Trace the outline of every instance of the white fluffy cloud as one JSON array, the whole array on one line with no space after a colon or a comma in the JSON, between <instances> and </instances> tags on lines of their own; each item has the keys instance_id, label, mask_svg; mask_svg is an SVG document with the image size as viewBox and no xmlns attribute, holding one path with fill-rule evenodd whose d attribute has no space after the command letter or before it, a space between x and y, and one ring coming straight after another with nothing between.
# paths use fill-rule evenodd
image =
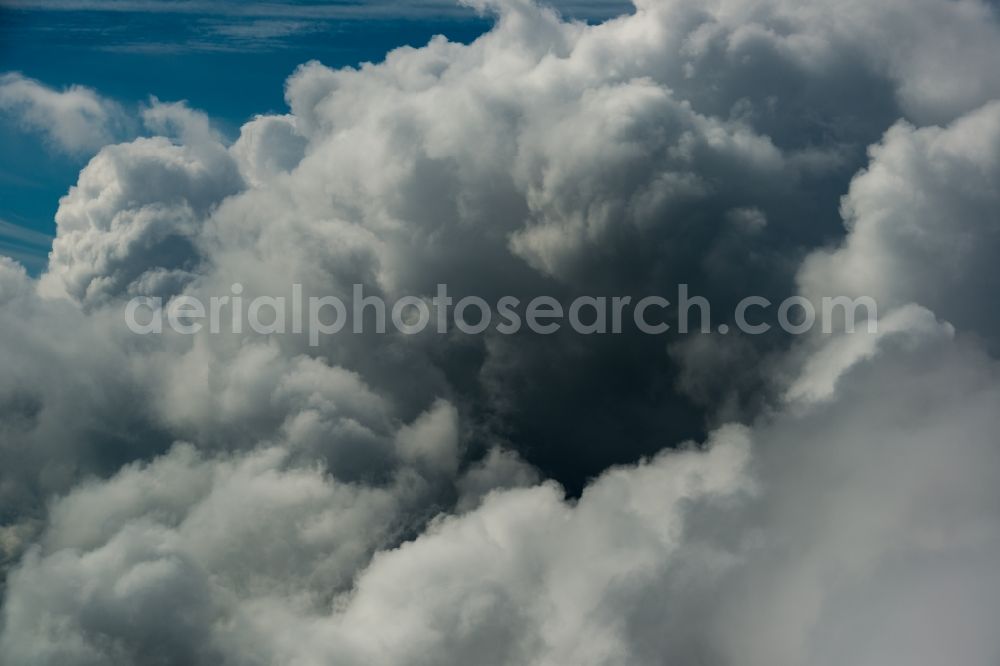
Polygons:
<instances>
[{"instance_id":1,"label":"white fluffy cloud","mask_svg":"<svg viewBox=\"0 0 1000 666\"><path fill-rule=\"evenodd\" d=\"M990 620L1000 610L995 577L1000 535L995 513L1000 452L994 444L1000 381L997 364L972 346L930 332L909 337L886 335L871 359L844 368L834 400L796 404L753 425L720 429L703 448L665 453L641 465L608 471L571 504L553 484L496 492L468 514L440 518L416 540L367 558L390 537L402 509L398 482L383 489L338 484L315 471L286 469L279 450L260 451L238 460L203 460L187 445L144 467L131 466L104 484L86 484L52 507L47 531L10 579L3 649L12 659L37 663L143 663L154 655L171 663L428 663L616 663L837 664L848 658L857 664L935 664L957 655L965 665L991 664L1000 652Z\"/></svg>"},{"instance_id":2,"label":"white fluffy cloud","mask_svg":"<svg viewBox=\"0 0 1000 666\"><path fill-rule=\"evenodd\" d=\"M197 238L206 217L223 198L240 190L244 185L234 160L209 130L206 118L179 105L167 106L156 103L146 111L146 124L163 132L176 131L182 144L161 136L106 147L99 152L82 171L76 185L61 199L56 218L58 231L42 287L50 293L63 292L87 305L122 295L173 295L191 276L201 260Z\"/></svg>"},{"instance_id":3,"label":"white fluffy cloud","mask_svg":"<svg viewBox=\"0 0 1000 666\"><path fill-rule=\"evenodd\" d=\"M100 96L92 89L81 86L72 86L60 91L15 72L0 75L0 110L13 115L17 121L27 128L40 133L58 150L75 154L89 154L120 137L128 123L127 116L117 104Z\"/></svg>"},{"instance_id":4,"label":"white fluffy cloud","mask_svg":"<svg viewBox=\"0 0 1000 666\"><path fill-rule=\"evenodd\" d=\"M1000 204L1000 102L992 102L943 127L932 126L920 128L902 122L889 129L882 141L871 149L871 164L853 180L842 206L849 233L841 248L817 252L804 263L798 279L808 294L872 295L886 307L912 302L923 304L956 324L992 337L998 333L996 311L990 304L1000 287L1000 274L994 268L1000 241L995 212Z\"/></svg>"},{"instance_id":5,"label":"white fluffy cloud","mask_svg":"<svg viewBox=\"0 0 1000 666\"><path fill-rule=\"evenodd\" d=\"M567 21L531 2L471 3L498 16L495 28L468 46L439 38L355 69L305 63L287 81L288 114L253 118L229 146L203 113L154 99L141 117L150 136L101 148L60 203L50 268L39 280L0 258L0 564L4 577L0 661L18 664L697 664L784 665L996 664L997 564L1000 558L997 328L989 299L995 286L1000 84L992 60L1000 38L994 6L973 0L864 3L639 1L635 13L595 25ZM879 333L782 338L606 336L337 335L312 348L304 335L222 334L131 336L120 319L131 295L226 295L238 281L245 297L286 295L291 287L348 298L353 283L386 297L432 294L441 281L460 296L659 292L686 281L719 312L746 294L874 296L882 309ZM40 96L50 106L91 96L74 89ZM18 93L41 86L13 78Z\"/></svg>"}]
</instances>

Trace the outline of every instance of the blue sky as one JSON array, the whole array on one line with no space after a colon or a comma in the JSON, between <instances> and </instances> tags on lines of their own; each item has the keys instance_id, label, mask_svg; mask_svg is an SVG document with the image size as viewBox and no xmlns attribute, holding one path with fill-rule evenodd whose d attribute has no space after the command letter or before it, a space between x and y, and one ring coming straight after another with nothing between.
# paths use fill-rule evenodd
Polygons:
<instances>
[{"instance_id":1,"label":"blue sky","mask_svg":"<svg viewBox=\"0 0 1000 666\"><path fill-rule=\"evenodd\" d=\"M128 107L144 103L152 94L164 101L187 100L191 106L205 110L224 133L235 138L242 122L257 113L284 111L283 82L299 63L314 59L335 67L380 60L388 50L403 45L423 45L436 33L458 41L470 41L490 27L490 20L459 4L445 1L403 2L372 0L365 2L205 2L198 0L0 0L0 73L17 72L58 89L75 84L84 85ZM38 135L25 131L10 114L0 114L0 240L0 252L20 259L35 273L42 267L47 248L46 236L55 234L54 216L60 196L72 185L89 156L58 153L48 149ZM568 0L557 5L566 14L588 21L625 11L627 3L603 0Z\"/></svg>"}]
</instances>

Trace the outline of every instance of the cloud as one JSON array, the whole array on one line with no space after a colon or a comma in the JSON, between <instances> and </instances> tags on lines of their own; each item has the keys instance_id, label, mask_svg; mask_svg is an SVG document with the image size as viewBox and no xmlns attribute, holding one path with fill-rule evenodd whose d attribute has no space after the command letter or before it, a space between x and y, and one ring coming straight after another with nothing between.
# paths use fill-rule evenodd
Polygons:
<instances>
[{"instance_id":1,"label":"cloud","mask_svg":"<svg viewBox=\"0 0 1000 666\"><path fill-rule=\"evenodd\" d=\"M307 141L298 131L296 117L292 115L276 116L259 116L241 126L240 136L231 148L244 177L249 182L258 187L279 174L291 171L303 159Z\"/></svg>"},{"instance_id":2,"label":"cloud","mask_svg":"<svg viewBox=\"0 0 1000 666\"><path fill-rule=\"evenodd\" d=\"M18 225L0 219L0 255L11 257L27 267L36 270L44 268L47 254L52 242L52 237L40 232Z\"/></svg>"},{"instance_id":3,"label":"cloud","mask_svg":"<svg viewBox=\"0 0 1000 666\"><path fill-rule=\"evenodd\" d=\"M101 147L60 202L50 267L35 281L13 260L0 259L0 544L4 577L0 661L37 664L706 663L747 665L996 663L996 563L999 559L996 322L988 303L993 285L999 88L990 56L1000 37L993 7L979 2L841 3L640 1L634 13L589 26L527 2L476 3L497 17L493 29L469 45L444 40L394 50L380 63L340 69L306 62L286 81L287 114L254 117L230 146L204 113L152 99L141 120L152 135ZM882 317L877 333L788 336L501 335L344 333L311 347L305 334L129 335L121 308L134 295L233 296L236 282L244 298L286 295L294 282L308 295L350 296L354 283L390 301L448 284L453 297L673 294L679 282L710 301L719 324L742 296L876 296Z\"/></svg>"},{"instance_id":4,"label":"cloud","mask_svg":"<svg viewBox=\"0 0 1000 666\"><path fill-rule=\"evenodd\" d=\"M714 493L740 469L740 444L721 445L703 462L700 455L672 456L651 469L613 474L589 491L576 510L564 505L553 485L492 496L479 510L438 525L415 543L378 557L345 602L346 614L324 619L331 596L350 582L350 576L398 519L398 498L390 491L335 485L314 471L281 471L281 453L267 450L234 462L200 460L190 447L180 447L146 467L128 467L107 483L82 487L55 507L50 530L11 579L5 632L0 647L10 658L47 663L97 663L103 660L181 659L194 664L220 659L259 663L301 658L284 652L299 643L318 661L335 652L352 661L365 657L398 661L420 644L429 664L437 657L460 663L476 654L487 663L518 648L533 619L507 616L538 592L536 578L525 569L539 566L543 582L558 559L552 549L521 550L522 539L552 539L567 554L591 539L591 520L604 518L614 503L657 488L680 499ZM451 657L438 652L435 642L445 637L423 622L448 622L445 613L471 633L455 636ZM435 585L434 580L478 575L484 590L455 605L456 587ZM674 512L659 514L648 537L667 554ZM393 607L411 617L390 633L383 623ZM314 616L299 618L295 635L281 636L295 616L309 608ZM589 577L581 570L571 580L552 582L572 596L574 581ZM141 621L122 632L121 618L132 607ZM122 530L108 532L106 519L92 520L111 511ZM641 525L645 516L615 510L621 519ZM91 591L81 597L71 591L86 578ZM148 625L141 619L158 606L161 619ZM609 562L595 562L589 576L600 577ZM370 631L383 634L379 642L358 641ZM158 630L163 617L173 626L169 634ZM395 656L370 652L380 643ZM515 547L503 556L503 541ZM621 542L613 549L624 551L631 546ZM492 532L502 543L482 538ZM643 486L630 482L640 474Z\"/></svg>"},{"instance_id":5,"label":"cloud","mask_svg":"<svg viewBox=\"0 0 1000 666\"><path fill-rule=\"evenodd\" d=\"M223 198L240 190L244 186L237 168L224 147L215 140L204 117L177 105L154 104L144 113L147 125L164 132L176 131L183 145L162 136L146 138L103 148L82 171L76 185L62 198L56 216L57 234L47 272L41 285L51 293L63 292L88 304L124 294L167 295L174 293L188 279L200 260L196 239L203 220Z\"/></svg>"},{"instance_id":6,"label":"cloud","mask_svg":"<svg viewBox=\"0 0 1000 666\"><path fill-rule=\"evenodd\" d=\"M164 3L147 0L44 0L40 2L26 2L22 0L8 0L7 5L23 10L50 11L136 12L193 14L217 16L254 17L293 19L358 19L403 16L409 18L452 16L460 13L459 3L442 0L430 0L416 4L401 3L396 0L370 0L352 5L333 5L318 3L278 2L210 2L190 1ZM558 0L552 4L576 17L606 17L629 10L630 4L621 0Z\"/></svg>"},{"instance_id":7,"label":"cloud","mask_svg":"<svg viewBox=\"0 0 1000 666\"><path fill-rule=\"evenodd\" d=\"M0 111L10 114L25 128L42 134L51 145L58 150L75 155L87 155L112 142L123 134L128 121L123 111L116 103L102 97L90 88L76 85L59 91L15 72L0 75Z\"/></svg>"},{"instance_id":8,"label":"cloud","mask_svg":"<svg viewBox=\"0 0 1000 666\"><path fill-rule=\"evenodd\" d=\"M1000 175L1000 165L996 157L1000 141L1000 102L991 102L943 127L917 127L902 122L889 129L881 142L871 148L871 164L854 178L842 206L849 234L840 248L818 251L807 259L798 278L808 294L870 295L887 307L916 301L961 327L992 337L999 331L994 309L987 304L1000 286L991 262L998 245L991 212L999 204L996 183Z\"/></svg>"},{"instance_id":9,"label":"cloud","mask_svg":"<svg viewBox=\"0 0 1000 666\"><path fill-rule=\"evenodd\" d=\"M147 466L131 466L106 483L84 485L54 506L46 533L9 580L4 654L41 663L139 662L151 658L262 663L447 663L647 663L712 661L725 664L837 664L849 653L853 664L934 663L958 653L967 664L990 664L1000 649L988 620L998 609L994 577L1000 530L995 520L997 451L992 441L1000 386L997 364L973 345L916 333L910 343L888 334L873 357L846 370L834 398L777 412L748 428L722 427L704 447L662 454L638 465L608 471L571 504L554 484L495 492L468 514L441 517L414 541L369 557L399 515L392 491L339 485L313 471L283 470L279 451L261 451L236 460L205 460L184 446Z\"/></svg>"}]
</instances>

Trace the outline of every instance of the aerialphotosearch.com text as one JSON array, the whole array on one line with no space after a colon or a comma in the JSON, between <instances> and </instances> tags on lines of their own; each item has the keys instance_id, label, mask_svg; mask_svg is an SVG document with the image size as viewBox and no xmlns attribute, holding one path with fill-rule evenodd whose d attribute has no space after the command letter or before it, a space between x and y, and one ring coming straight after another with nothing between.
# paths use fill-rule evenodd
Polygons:
<instances>
[{"instance_id":1,"label":"aerialphotosearch.com text","mask_svg":"<svg viewBox=\"0 0 1000 666\"><path fill-rule=\"evenodd\" d=\"M853 333L860 324L870 333L877 333L877 305L872 297L823 297L818 304L802 296L792 296L777 303L759 295L742 298L724 323L713 324L711 303L704 297L691 294L687 284L678 285L675 299L659 296L580 296L566 303L544 294L527 300L505 295L491 303L475 295L454 299L445 284L439 284L433 297L403 296L390 303L378 295L366 294L364 285L354 284L350 300L334 296L304 296L302 284L292 284L290 296L245 296L243 285L235 282L228 293L203 299L187 294L166 300L158 297L136 297L127 303L124 316L129 330L138 335L160 334L166 329L182 335L254 332L261 335L307 334L310 346L318 346L324 337L348 332L385 334L391 330L409 336L429 331L445 335L453 329L471 336L493 331L510 336L525 330L548 336L566 327L581 335L621 334L629 326L644 334L730 333L733 327L745 335L763 335L776 326L788 334L801 335L818 328L828 334L835 330Z\"/></svg>"}]
</instances>

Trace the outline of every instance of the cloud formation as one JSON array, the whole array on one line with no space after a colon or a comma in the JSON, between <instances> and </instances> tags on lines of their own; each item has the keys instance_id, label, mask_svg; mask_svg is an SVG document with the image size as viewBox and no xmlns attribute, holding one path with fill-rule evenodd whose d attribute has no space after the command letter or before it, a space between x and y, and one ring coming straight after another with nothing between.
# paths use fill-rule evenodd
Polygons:
<instances>
[{"instance_id":1,"label":"cloud formation","mask_svg":"<svg viewBox=\"0 0 1000 666\"><path fill-rule=\"evenodd\" d=\"M917 128L904 121L893 126L879 143L870 148L871 164L854 178L841 206L850 232L840 248L821 251L809 257L798 276L807 293L867 294L876 298L886 306L918 301L961 327L993 338L998 330L995 309L986 304L999 287L1000 275L992 268L998 242L995 214L1000 198L996 183L1000 181L1000 103L994 101L943 127L936 126Z\"/></svg>"},{"instance_id":2,"label":"cloud formation","mask_svg":"<svg viewBox=\"0 0 1000 666\"><path fill-rule=\"evenodd\" d=\"M1000 530L997 322L989 303L995 282L1000 80L992 61L1000 36L995 6L973 0L865 3L644 0L628 15L589 26L523 0L470 3L496 16L494 29L467 46L436 38L422 48L398 48L381 63L341 69L305 62L285 83L289 113L254 117L230 145L196 109L153 100L141 115L147 136L100 148L60 202L50 268L36 281L9 258L0 262L0 562L4 575L0 661L16 664L695 664L996 664ZM874 296L882 314L878 333L746 336L548 336L344 334L311 348L305 335L262 336L251 332L136 337L122 324L122 307L133 296L235 296L284 295L296 283L309 294L349 297L354 283L391 300L448 284L454 297L671 293L684 282L722 314L742 296ZM8 79L36 115L97 93L56 92L20 78Z\"/></svg>"},{"instance_id":3,"label":"cloud formation","mask_svg":"<svg viewBox=\"0 0 1000 666\"><path fill-rule=\"evenodd\" d=\"M398 524L402 492L396 484L379 490L337 483L312 470L285 469L280 451L262 451L239 459L204 460L185 445L146 466L130 466L105 483L85 484L53 507L46 532L10 578L4 650L12 659L37 663L147 663L151 654L170 663L411 663L658 663L669 661L756 664L841 663L847 653L853 664L935 664L953 654L969 664L990 664L1000 649L989 620L998 610L994 575L1000 540L996 516L996 404L1000 391L997 363L947 335L927 334L907 342L888 335L873 359L845 370L835 400L797 404L748 428L723 427L703 446L606 472L570 504L554 484L496 492L469 513L440 518L416 540L371 556Z\"/></svg>"},{"instance_id":4,"label":"cloud formation","mask_svg":"<svg viewBox=\"0 0 1000 666\"><path fill-rule=\"evenodd\" d=\"M60 91L15 72L0 75L0 111L10 115L25 128L43 135L49 144L57 150L76 155L90 154L121 136L128 120L123 110L114 102L102 97L93 90L84 86L74 85Z\"/></svg>"},{"instance_id":5,"label":"cloud formation","mask_svg":"<svg viewBox=\"0 0 1000 666\"><path fill-rule=\"evenodd\" d=\"M181 143L159 136L111 146L100 151L82 171L76 185L61 199L56 218L58 233L53 245L48 271L42 280L43 289L51 293L63 292L86 305L135 292L158 295L173 295L189 279L201 259L195 242L207 214L223 197L241 190L244 184L234 161L212 133L203 114L190 111L182 105L163 105L156 101L143 113L146 125L166 133L176 132Z\"/></svg>"}]
</instances>

